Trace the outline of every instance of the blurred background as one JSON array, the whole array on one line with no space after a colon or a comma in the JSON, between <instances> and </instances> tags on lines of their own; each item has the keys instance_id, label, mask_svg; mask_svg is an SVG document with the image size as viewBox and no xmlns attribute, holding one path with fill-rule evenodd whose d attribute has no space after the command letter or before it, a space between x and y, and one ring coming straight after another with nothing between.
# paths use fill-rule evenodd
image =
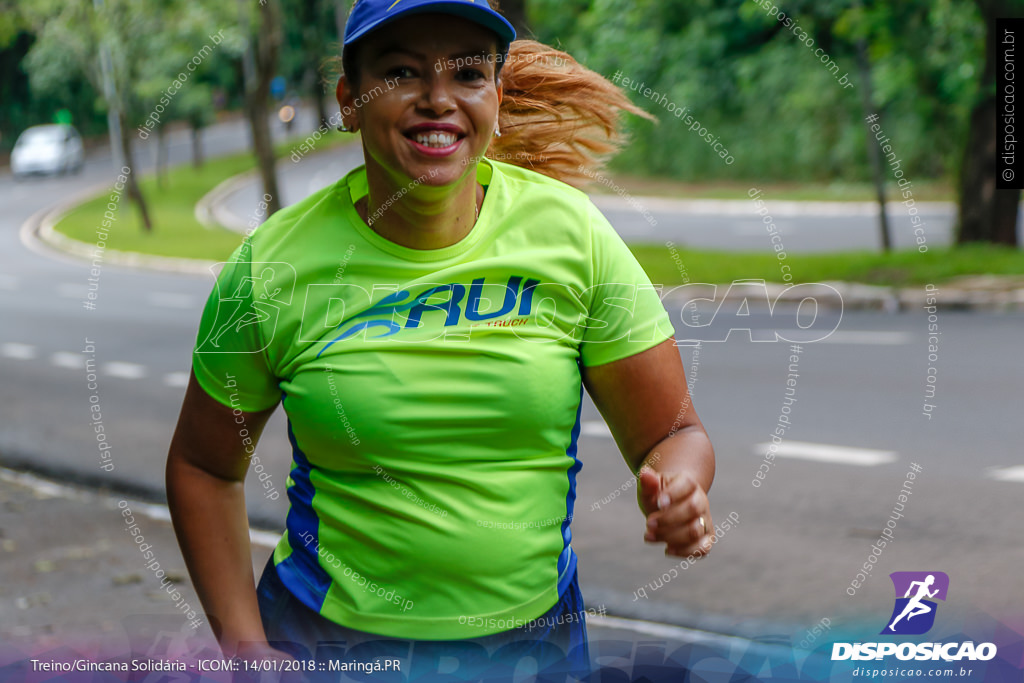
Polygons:
<instances>
[{"instance_id":1,"label":"blurred background","mask_svg":"<svg viewBox=\"0 0 1024 683\"><path fill-rule=\"evenodd\" d=\"M656 120L626 116L627 143L586 189L666 294L697 410L717 447L718 473L711 497L716 522L737 518L708 559L685 568L644 543L633 478L596 410L587 401L579 452L584 462L573 525L584 598L609 616L593 619L592 636L706 645L735 662L737 642L810 650L828 638L873 639L892 609L891 571L934 570L950 574L950 593L932 636L958 633L971 624L1023 633L1020 394L1024 291L1019 190L996 190L996 17L1024 17L1019 0L673 0L504 0L500 7L524 36L552 45L612 80ZM358 137L339 132L332 66L350 4L344 0L154 0L0 0L0 572L0 651L119 641L139 614L159 620L155 633L194 634L126 535L118 500L145 511L145 530L181 592L198 608L163 509L163 463L184 390L200 312L213 284L213 270L265 216L340 178L363 161ZM283 523L287 502L249 481L255 567L261 568ZM258 451L282 493L291 456L281 412L270 423ZM893 542L878 553L871 548L898 508ZM765 458L778 428L783 442ZM799 336L806 328L834 333Z\"/></svg>"}]
</instances>

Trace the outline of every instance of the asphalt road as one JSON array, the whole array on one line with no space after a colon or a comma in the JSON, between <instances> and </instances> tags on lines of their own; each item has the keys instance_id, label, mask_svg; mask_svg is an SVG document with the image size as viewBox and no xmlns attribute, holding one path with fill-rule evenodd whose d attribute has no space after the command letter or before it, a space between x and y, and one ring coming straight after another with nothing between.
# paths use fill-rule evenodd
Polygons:
<instances>
[{"instance_id":1,"label":"asphalt road","mask_svg":"<svg viewBox=\"0 0 1024 683\"><path fill-rule=\"evenodd\" d=\"M776 227L787 253L879 249L877 203L779 202L766 193L757 196L765 202L764 214L751 200L680 200L615 194L619 187L596 184L591 188L593 200L625 240L644 243L663 243L667 241L690 248L734 251L768 251L774 246L766 229L766 221ZM334 182L352 168L362 163L361 148L356 145L333 153L282 161L281 195L286 206ZM921 218L920 225L913 225L909 206L894 201L886 205L894 248L916 248L919 236L929 248L951 244L955 217L955 204L915 201L912 208ZM243 232L256 211L262 191L255 180L236 189L223 203L224 212L218 217L231 227ZM1024 230L1024 219L1017 224Z\"/></svg>"},{"instance_id":2,"label":"asphalt road","mask_svg":"<svg viewBox=\"0 0 1024 683\"><path fill-rule=\"evenodd\" d=\"M1021 466L1019 392L1024 374L1018 355L1023 318L1020 314L941 313L932 418L922 415L929 361L924 311L901 314L846 313L832 338L801 348L784 447L758 487L752 484L785 401L791 351L788 342L756 343L735 331L726 342L704 342L694 371L692 349L682 349L698 410L717 448L718 474L711 495L716 522L735 511L740 523L724 535L711 558L686 569L642 542L643 519L635 508L629 473L591 403L585 406L574 536L584 594L590 606L604 605L610 613L757 636L801 634L824 617L841 624L866 619L879 628L891 609L893 592L885 574L899 570L939 570L951 575L951 597L945 614L980 610L999 619L1021 614L1024 601L1018 578L1024 555L1024 534L1019 527L1024 470ZM79 190L113 180L109 159L92 158L80 177L17 183L0 175L0 309L5 314L0 334L0 453L4 461L62 474L71 479L158 491L162 486L163 460L180 403L200 309L212 284L212 277L172 276L104 265L96 310L82 308L88 270L84 264L31 251L19 239L19 229L34 213ZM912 462L921 467L891 543L854 597L846 592L897 502ZM91 424L84 353L91 344L99 372L98 397L114 469L103 471ZM290 458L281 416L276 414L258 451L282 487ZM252 488L249 507L254 517L270 527L284 519L284 500L266 501ZM792 330L796 319L779 308L775 319L758 309L745 319L755 330ZM245 145L244 125L211 130L210 154ZM172 160L184 158L188 146L183 138L172 145ZM721 337L721 318L708 329L707 339ZM792 235L793 250L801 246L799 230Z\"/></svg>"}]
</instances>

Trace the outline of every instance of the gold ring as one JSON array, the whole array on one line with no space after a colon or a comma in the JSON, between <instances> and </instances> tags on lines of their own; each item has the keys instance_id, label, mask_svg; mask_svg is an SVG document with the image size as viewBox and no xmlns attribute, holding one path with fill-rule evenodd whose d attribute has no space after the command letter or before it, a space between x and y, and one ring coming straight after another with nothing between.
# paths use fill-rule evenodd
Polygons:
<instances>
[{"instance_id":1,"label":"gold ring","mask_svg":"<svg viewBox=\"0 0 1024 683\"><path fill-rule=\"evenodd\" d=\"M702 528L702 535L707 535L707 529L705 521L703 516L699 518Z\"/></svg>"}]
</instances>

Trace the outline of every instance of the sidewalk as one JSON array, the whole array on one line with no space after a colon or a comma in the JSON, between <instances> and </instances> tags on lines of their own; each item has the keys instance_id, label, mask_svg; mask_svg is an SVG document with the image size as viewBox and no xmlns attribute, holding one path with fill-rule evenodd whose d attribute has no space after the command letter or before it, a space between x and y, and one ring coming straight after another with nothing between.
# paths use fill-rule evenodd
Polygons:
<instances>
[{"instance_id":1,"label":"sidewalk","mask_svg":"<svg viewBox=\"0 0 1024 683\"><path fill-rule=\"evenodd\" d=\"M110 491L91 490L0 467L0 573L5 579L0 588L0 680L7 680L4 669L19 660L88 657L93 661L122 658L128 653L156 658L220 658L215 641L185 568L165 506L148 503ZM654 622L607 616L587 617L591 648L614 644L658 645L668 652L697 647L704 656L727 657L742 655L789 660L791 649L731 636ZM259 576L278 535L255 530L251 533L254 575Z\"/></svg>"},{"instance_id":2,"label":"sidewalk","mask_svg":"<svg viewBox=\"0 0 1024 683\"><path fill-rule=\"evenodd\" d=\"M92 491L0 468L0 574L5 578L0 588L0 643L29 653L74 643L103 649L121 642L143 623L161 624L163 629L211 640L212 634L190 581L165 509L111 492ZM259 534L253 546L253 570L259 573L270 554L268 534ZM145 539L134 544L133 534ZM186 615L193 610L196 614L191 620Z\"/></svg>"}]
</instances>

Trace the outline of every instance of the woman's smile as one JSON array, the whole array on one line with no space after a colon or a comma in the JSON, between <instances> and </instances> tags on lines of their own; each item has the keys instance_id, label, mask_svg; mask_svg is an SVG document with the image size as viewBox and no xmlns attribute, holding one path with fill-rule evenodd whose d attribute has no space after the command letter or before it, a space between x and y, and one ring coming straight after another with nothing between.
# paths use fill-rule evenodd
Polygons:
<instances>
[{"instance_id":1,"label":"woman's smile","mask_svg":"<svg viewBox=\"0 0 1024 683\"><path fill-rule=\"evenodd\" d=\"M459 149L466 134L457 126L453 124L425 123L413 127L402 133L416 151L430 157L444 157L452 155Z\"/></svg>"}]
</instances>

